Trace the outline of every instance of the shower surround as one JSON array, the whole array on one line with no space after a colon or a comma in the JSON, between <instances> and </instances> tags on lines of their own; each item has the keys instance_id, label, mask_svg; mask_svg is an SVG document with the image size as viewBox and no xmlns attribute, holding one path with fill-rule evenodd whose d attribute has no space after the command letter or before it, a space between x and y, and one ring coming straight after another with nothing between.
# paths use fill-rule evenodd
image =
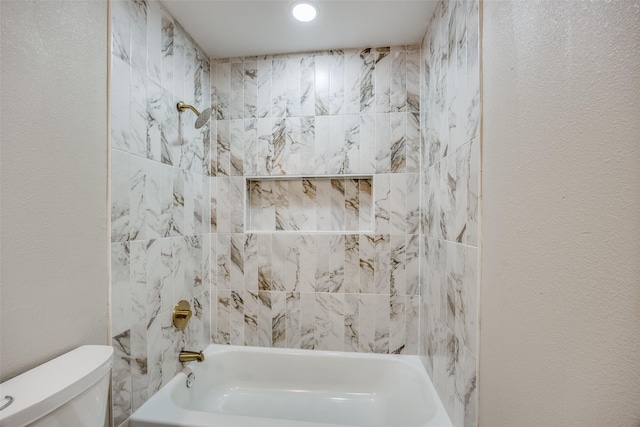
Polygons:
<instances>
[{"instance_id":1,"label":"shower surround","mask_svg":"<svg viewBox=\"0 0 640 427\"><path fill-rule=\"evenodd\" d=\"M197 131L193 128L193 115L179 115L175 104L181 100L197 106L208 104L210 96L209 59L187 34L157 2L114 0L112 4L111 89L111 307L112 341L115 350L112 374L113 426L118 427L144 402L172 378L181 367L177 357L181 349L200 349L209 344L209 213L210 181L208 168L209 138L208 125ZM171 322L171 309L181 298L190 301L194 314L186 331L175 329Z\"/></svg>"},{"instance_id":2,"label":"shower surround","mask_svg":"<svg viewBox=\"0 0 640 427\"><path fill-rule=\"evenodd\" d=\"M475 426L475 405L478 176L478 2L444 2L439 5L422 45L388 47L210 60L158 2L112 0L111 126L112 272L111 295L112 341L116 352L112 376L114 427L126 425L127 417L181 369L177 357L183 347L197 350L216 343L388 353L419 354L455 426ZM210 123L196 132L192 115L180 115L175 106L180 100L204 110L210 101L215 111ZM170 310L179 299L188 299L195 311L187 331L178 331L171 324Z\"/></svg>"},{"instance_id":3,"label":"shower surround","mask_svg":"<svg viewBox=\"0 0 640 427\"><path fill-rule=\"evenodd\" d=\"M478 318L478 273L479 139L479 24L478 1L445 1L438 4L423 41L421 54L422 150L421 175L422 182L421 199L421 296L420 354L437 391L455 426L476 426L476 382Z\"/></svg>"},{"instance_id":4,"label":"shower surround","mask_svg":"<svg viewBox=\"0 0 640 427\"><path fill-rule=\"evenodd\" d=\"M417 354L419 313L419 199L420 172L419 45L212 60L212 103L216 119L212 124L212 214L212 285L211 328L213 343L349 351ZM246 217L254 220L251 228L245 224ZM244 186L250 181L249 194Z\"/></svg>"}]
</instances>

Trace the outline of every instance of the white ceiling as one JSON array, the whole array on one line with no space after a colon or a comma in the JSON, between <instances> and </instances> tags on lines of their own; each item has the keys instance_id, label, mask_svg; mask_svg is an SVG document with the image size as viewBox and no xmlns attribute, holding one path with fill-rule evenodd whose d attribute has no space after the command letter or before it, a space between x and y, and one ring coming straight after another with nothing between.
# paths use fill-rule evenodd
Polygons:
<instances>
[{"instance_id":1,"label":"white ceiling","mask_svg":"<svg viewBox=\"0 0 640 427\"><path fill-rule=\"evenodd\" d=\"M313 0L318 7L318 16L314 21L307 23L297 22L289 12L294 0L162 0L163 4L211 58L220 58L363 47L389 46L420 43L437 2L432 0Z\"/></svg>"}]
</instances>

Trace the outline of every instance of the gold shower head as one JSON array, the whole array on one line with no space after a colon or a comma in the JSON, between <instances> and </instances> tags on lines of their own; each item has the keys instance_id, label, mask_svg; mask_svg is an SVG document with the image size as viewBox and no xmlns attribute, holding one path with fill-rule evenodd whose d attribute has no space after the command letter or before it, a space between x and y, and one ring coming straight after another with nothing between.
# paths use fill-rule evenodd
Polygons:
<instances>
[{"instance_id":1,"label":"gold shower head","mask_svg":"<svg viewBox=\"0 0 640 427\"><path fill-rule=\"evenodd\" d=\"M192 110L197 116L195 124L195 128L198 129L205 125L209 120L211 116L212 110L211 108L206 108L201 114L197 109L190 105L184 103L184 102L180 101L177 105L178 112L182 112L188 109Z\"/></svg>"}]
</instances>

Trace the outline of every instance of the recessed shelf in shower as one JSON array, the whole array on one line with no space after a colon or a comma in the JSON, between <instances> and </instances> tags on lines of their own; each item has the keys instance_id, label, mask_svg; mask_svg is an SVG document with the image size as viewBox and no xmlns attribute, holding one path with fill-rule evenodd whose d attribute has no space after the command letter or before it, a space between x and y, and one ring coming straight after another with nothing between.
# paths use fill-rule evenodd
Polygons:
<instances>
[{"instance_id":1,"label":"recessed shelf in shower","mask_svg":"<svg viewBox=\"0 0 640 427\"><path fill-rule=\"evenodd\" d=\"M328 175L306 176L298 175L294 176L262 176L246 177L246 232L331 232L348 233L371 232L373 226L372 175Z\"/></svg>"}]
</instances>

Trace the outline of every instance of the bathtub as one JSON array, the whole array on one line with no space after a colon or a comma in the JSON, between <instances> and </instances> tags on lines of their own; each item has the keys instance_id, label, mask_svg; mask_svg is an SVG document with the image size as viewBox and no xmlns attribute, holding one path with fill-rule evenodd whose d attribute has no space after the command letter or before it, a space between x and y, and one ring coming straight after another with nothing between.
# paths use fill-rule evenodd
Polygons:
<instances>
[{"instance_id":1,"label":"bathtub","mask_svg":"<svg viewBox=\"0 0 640 427\"><path fill-rule=\"evenodd\" d=\"M406 356L211 345L205 351L205 363L191 362L130 417L130 427L157 427L161 426L202 427L448 427L452 425L417 355ZM191 385L187 388L187 378L191 377Z\"/></svg>"}]
</instances>

